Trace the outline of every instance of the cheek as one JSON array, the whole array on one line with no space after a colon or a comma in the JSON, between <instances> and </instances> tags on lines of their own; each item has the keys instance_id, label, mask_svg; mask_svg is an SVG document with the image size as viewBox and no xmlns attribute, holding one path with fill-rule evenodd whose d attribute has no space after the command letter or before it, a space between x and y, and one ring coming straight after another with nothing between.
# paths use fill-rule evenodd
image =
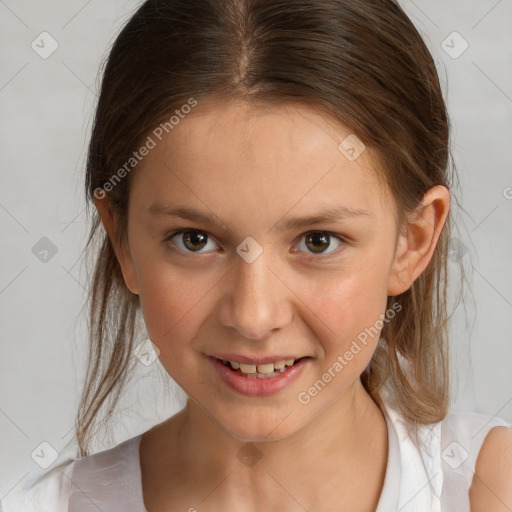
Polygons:
<instances>
[{"instance_id":1,"label":"cheek","mask_svg":"<svg viewBox=\"0 0 512 512\"><path fill-rule=\"evenodd\" d=\"M353 352L357 352L358 364L351 366L356 366L362 370L370 360L378 340L382 325L380 320L385 312L387 300L385 273L382 268L366 266L349 274L332 275L322 282L318 282L307 290L307 296L311 297L308 303L312 311L311 320L316 326L315 331L325 333L322 342L325 353L326 364L330 364L352 347Z\"/></svg>"},{"instance_id":2,"label":"cheek","mask_svg":"<svg viewBox=\"0 0 512 512\"><path fill-rule=\"evenodd\" d=\"M166 369L171 370L180 362L195 365L193 345L197 339L201 327L211 314L211 298L215 292L215 287L222 285L222 276L214 272L195 269L186 269L171 265L166 261L159 261L155 258L148 255L147 259L139 258L138 272L139 282L139 295L144 322L150 339L160 349L160 358Z\"/></svg>"},{"instance_id":3,"label":"cheek","mask_svg":"<svg viewBox=\"0 0 512 512\"><path fill-rule=\"evenodd\" d=\"M162 350L161 345L183 335L185 331L190 330L194 324L194 317L200 309L200 302L205 289L198 289L199 282L189 281L188 283L174 273L165 275L156 272L144 280L144 284L140 291L140 301L145 323L151 339Z\"/></svg>"},{"instance_id":4,"label":"cheek","mask_svg":"<svg viewBox=\"0 0 512 512\"><path fill-rule=\"evenodd\" d=\"M189 286L183 286L183 282L176 279L167 279L161 278L154 281L147 281L144 288L144 292L140 294L140 301L145 324L149 337L159 351L158 357L162 365L170 376L190 395L192 391L188 388L191 372L199 377L200 371L193 371L197 364L197 356L191 345L199 327L198 325L202 320L197 316L201 314L201 303L194 288ZM196 377L196 385L200 385L201 379Z\"/></svg>"}]
</instances>

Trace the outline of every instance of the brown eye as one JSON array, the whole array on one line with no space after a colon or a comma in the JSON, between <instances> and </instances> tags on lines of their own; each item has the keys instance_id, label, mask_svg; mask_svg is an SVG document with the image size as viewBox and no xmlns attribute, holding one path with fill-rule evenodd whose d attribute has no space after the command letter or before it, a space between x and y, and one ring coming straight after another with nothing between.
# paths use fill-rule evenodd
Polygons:
<instances>
[{"instance_id":1,"label":"brown eye","mask_svg":"<svg viewBox=\"0 0 512 512\"><path fill-rule=\"evenodd\" d=\"M330 243L330 235L322 232L314 232L306 235L306 245L314 251L312 252L320 253L326 250Z\"/></svg>"},{"instance_id":2,"label":"brown eye","mask_svg":"<svg viewBox=\"0 0 512 512\"><path fill-rule=\"evenodd\" d=\"M343 237L323 231L315 231L304 234L299 245L299 250L310 254L322 256L324 255L328 257L332 255L336 255L345 241ZM333 246L333 241L338 244Z\"/></svg>"},{"instance_id":3,"label":"brown eye","mask_svg":"<svg viewBox=\"0 0 512 512\"><path fill-rule=\"evenodd\" d=\"M186 231L188 232L183 233L182 237L185 246L189 249L193 251L202 249L206 244L207 240L207 236L203 234L196 232L190 231Z\"/></svg>"},{"instance_id":4,"label":"brown eye","mask_svg":"<svg viewBox=\"0 0 512 512\"><path fill-rule=\"evenodd\" d=\"M168 238L174 245L184 252L206 252L201 250L208 244L208 235L203 232L195 230L182 230L174 233Z\"/></svg>"}]
</instances>

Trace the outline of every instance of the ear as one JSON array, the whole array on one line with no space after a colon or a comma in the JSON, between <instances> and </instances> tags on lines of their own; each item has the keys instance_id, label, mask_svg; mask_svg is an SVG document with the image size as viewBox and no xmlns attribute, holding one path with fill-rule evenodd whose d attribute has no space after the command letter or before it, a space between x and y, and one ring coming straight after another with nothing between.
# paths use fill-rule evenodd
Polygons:
<instances>
[{"instance_id":1,"label":"ear","mask_svg":"<svg viewBox=\"0 0 512 512\"><path fill-rule=\"evenodd\" d=\"M388 282L388 296L395 296L407 291L419 275L424 271L431 259L448 216L450 205L450 192L445 186L437 185L428 190L423 198L420 207L407 219L407 224L399 236L397 247Z\"/></svg>"},{"instance_id":2,"label":"ear","mask_svg":"<svg viewBox=\"0 0 512 512\"><path fill-rule=\"evenodd\" d=\"M128 247L118 241L116 236L117 228L117 221L116 216L109 203L107 194L102 194L102 198L94 197L94 202L102 221L102 223L108 235L115 252L118 261L120 265L125 283L129 290L134 294L139 294L138 283L137 277L131 254Z\"/></svg>"}]
</instances>

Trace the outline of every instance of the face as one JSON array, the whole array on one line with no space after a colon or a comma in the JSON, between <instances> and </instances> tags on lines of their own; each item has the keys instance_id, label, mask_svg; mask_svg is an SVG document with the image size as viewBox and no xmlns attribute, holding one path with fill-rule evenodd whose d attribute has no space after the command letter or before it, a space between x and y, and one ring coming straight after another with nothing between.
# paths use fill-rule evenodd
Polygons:
<instances>
[{"instance_id":1,"label":"face","mask_svg":"<svg viewBox=\"0 0 512 512\"><path fill-rule=\"evenodd\" d=\"M127 254L121 260L125 282L139 297L149 337L158 348L161 364L194 402L231 436L244 441L268 440L286 437L306 426L358 382L376 347L388 296L401 292L394 266L396 234L396 205L378 177L378 162L368 148L353 162L337 148L352 132L304 106L290 105L271 109L234 102L219 104L203 102L148 153L132 176L129 205ZM240 376L212 356L243 362L305 358L281 376L264 379ZM338 207L360 212L329 219L315 219ZM310 391L319 379L324 384ZM192 210L204 217L186 214Z\"/></svg>"}]
</instances>

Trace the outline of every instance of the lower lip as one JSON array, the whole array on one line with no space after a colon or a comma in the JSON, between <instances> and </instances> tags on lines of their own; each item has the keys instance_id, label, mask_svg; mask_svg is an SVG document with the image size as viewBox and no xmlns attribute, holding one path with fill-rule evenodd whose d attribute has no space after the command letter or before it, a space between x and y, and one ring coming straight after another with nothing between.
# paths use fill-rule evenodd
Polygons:
<instances>
[{"instance_id":1,"label":"lower lip","mask_svg":"<svg viewBox=\"0 0 512 512\"><path fill-rule=\"evenodd\" d=\"M304 358L278 375L273 377L265 378L252 378L243 376L233 371L225 365L219 360L212 356L208 356L214 367L219 374L222 380L231 388L236 391L245 395L258 397L263 396L268 396L276 393L288 386L301 375L305 367L309 362L311 358Z\"/></svg>"}]
</instances>

